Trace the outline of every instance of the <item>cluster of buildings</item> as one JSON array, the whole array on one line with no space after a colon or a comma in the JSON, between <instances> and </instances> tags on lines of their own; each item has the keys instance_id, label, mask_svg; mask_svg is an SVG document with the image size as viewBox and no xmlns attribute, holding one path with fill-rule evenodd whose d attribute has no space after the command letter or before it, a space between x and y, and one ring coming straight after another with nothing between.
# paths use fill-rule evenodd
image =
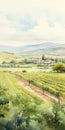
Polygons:
<instances>
[{"instance_id":1,"label":"cluster of buildings","mask_svg":"<svg viewBox=\"0 0 65 130\"><path fill-rule=\"evenodd\" d=\"M47 58L43 60L40 58L35 58L34 61L34 63L39 64L54 64L55 62L55 60L50 60L52 59Z\"/></svg>"}]
</instances>

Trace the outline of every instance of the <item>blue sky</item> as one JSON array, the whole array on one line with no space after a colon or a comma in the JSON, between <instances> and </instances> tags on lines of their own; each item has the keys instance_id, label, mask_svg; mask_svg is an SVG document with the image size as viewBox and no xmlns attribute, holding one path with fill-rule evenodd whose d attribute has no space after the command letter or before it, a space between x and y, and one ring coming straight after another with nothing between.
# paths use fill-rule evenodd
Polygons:
<instances>
[{"instance_id":1,"label":"blue sky","mask_svg":"<svg viewBox=\"0 0 65 130\"><path fill-rule=\"evenodd\" d=\"M0 0L0 45L12 45L17 46L21 45L30 44L42 43L46 41L47 42L65 43L65 0Z\"/></svg>"}]
</instances>

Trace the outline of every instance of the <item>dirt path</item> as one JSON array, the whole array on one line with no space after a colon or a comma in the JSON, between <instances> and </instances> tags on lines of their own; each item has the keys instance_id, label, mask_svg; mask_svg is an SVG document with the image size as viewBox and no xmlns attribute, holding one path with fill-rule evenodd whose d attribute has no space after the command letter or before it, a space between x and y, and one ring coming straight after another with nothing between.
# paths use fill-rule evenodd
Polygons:
<instances>
[{"instance_id":1,"label":"dirt path","mask_svg":"<svg viewBox=\"0 0 65 130\"><path fill-rule=\"evenodd\" d=\"M47 101L50 100L49 98L44 95L36 89L31 87L32 86L24 85L26 84L21 81L20 81L17 83L21 86L25 86L23 87L28 90L30 92L31 92L42 99L43 100Z\"/></svg>"},{"instance_id":2,"label":"dirt path","mask_svg":"<svg viewBox=\"0 0 65 130\"><path fill-rule=\"evenodd\" d=\"M18 83L20 86L24 86L24 88L33 93L37 96L41 98L42 100L49 101L51 100L52 101L58 102L58 98L57 98L51 94L45 91L44 91L41 89L33 85L28 83L27 81L22 78L22 76L20 76L16 74L17 75L15 75L18 80Z\"/></svg>"}]
</instances>

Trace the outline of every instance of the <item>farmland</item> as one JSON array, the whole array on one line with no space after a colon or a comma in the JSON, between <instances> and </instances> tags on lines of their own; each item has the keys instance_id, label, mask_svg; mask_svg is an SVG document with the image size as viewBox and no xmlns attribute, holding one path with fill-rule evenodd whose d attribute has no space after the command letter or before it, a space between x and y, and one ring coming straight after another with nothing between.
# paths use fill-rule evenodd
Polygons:
<instances>
[{"instance_id":1,"label":"farmland","mask_svg":"<svg viewBox=\"0 0 65 130\"><path fill-rule=\"evenodd\" d=\"M4 129L4 126L5 128L8 121L9 121L13 122L11 121L14 120L14 125L15 123L15 122L21 111L21 115L24 108L25 110L26 111L22 113L25 114L25 112L27 117L26 118L34 113L36 113L34 107L36 107L36 110L38 106L39 108L39 105L44 103L43 101L38 98L33 94L29 93L28 91L23 88L23 86L21 87L17 84L16 79L14 75L7 72L0 72L0 116L1 116L5 117L2 119L2 117L0 117L0 129L4 130L2 129ZM31 103L32 106L30 106L30 101ZM28 105L29 103L29 107L28 109ZM24 116L26 115L22 115Z\"/></svg>"},{"instance_id":2,"label":"farmland","mask_svg":"<svg viewBox=\"0 0 65 130\"><path fill-rule=\"evenodd\" d=\"M22 130L24 128L29 129L27 128L31 129L31 128L35 130L38 129L36 130L40 129L39 130L44 128L45 126L47 130L48 125L47 125L46 121L43 126L43 123L38 124L40 123L39 122L38 120L42 120L44 118L40 116L40 111L41 113L42 111L42 107L45 107L46 104L44 100L40 100L42 99L40 98L36 95L31 92L27 91L29 90L24 89L24 88L23 84L22 86L18 85L18 81L15 76L15 75L11 74L13 73L7 72L0 72L0 130L5 130L6 127L6 130L12 129L13 130L17 130L21 127ZM31 118L29 119L30 121L30 127L27 123L28 118ZM51 105L47 104L50 110L50 106L51 107L53 103L51 102L50 101ZM19 122L17 122L18 120L17 119L21 120L20 121L20 122L19 126L17 123ZM21 121L22 120L23 120L23 124ZM34 126L33 124L34 121ZM40 110L41 108L41 111ZM20 125L21 124L23 125Z\"/></svg>"},{"instance_id":3,"label":"farmland","mask_svg":"<svg viewBox=\"0 0 65 130\"><path fill-rule=\"evenodd\" d=\"M50 73L46 72L48 73L40 72L35 72L31 71L33 72L25 72L27 73L21 72L17 72L18 75L22 76L25 80L29 81L30 79L30 82L40 88L42 88L42 89L47 91L52 94L56 96L56 93L59 92L61 96L65 98L65 74L64 73L60 74L62 73L52 73L48 72Z\"/></svg>"},{"instance_id":4,"label":"farmland","mask_svg":"<svg viewBox=\"0 0 65 130\"><path fill-rule=\"evenodd\" d=\"M25 89L25 87L22 82L22 79L21 82L22 83L20 86L19 81L20 80L16 77L16 73L19 77L19 75L23 76L26 80L31 79L34 77L33 79L38 78L38 80L36 81L40 82L40 79L38 77L37 71L36 73L30 72L26 73L16 72L12 73L14 72L1 71L0 74L0 130L32 130L44 130L42 129L47 130L56 130L57 127L57 130L61 129L62 126L63 129L65 128L64 125L65 116L64 111L65 105L63 102L60 107L59 109L59 104L55 103L50 99L51 100L46 99L46 101L43 97L43 99L35 93L34 93L28 89ZM61 117L60 112L64 114L63 115L64 118L62 120L62 115ZM41 79L41 77L42 73L40 72L39 75ZM46 77L48 74L49 73L45 73ZM57 112L57 118L55 113L55 112ZM58 76L58 80L59 82L59 78ZM53 76L52 80L54 78ZM59 122L63 121L62 122L62 123ZM60 125L57 124L59 123ZM56 121L57 119L57 123ZM40 74L41 73L41 76ZM42 82L42 79L41 80Z\"/></svg>"},{"instance_id":5,"label":"farmland","mask_svg":"<svg viewBox=\"0 0 65 130\"><path fill-rule=\"evenodd\" d=\"M65 130L65 23L65 1L63 0L45 0L47 1L41 0L7 0L0 0L0 130Z\"/></svg>"}]
</instances>

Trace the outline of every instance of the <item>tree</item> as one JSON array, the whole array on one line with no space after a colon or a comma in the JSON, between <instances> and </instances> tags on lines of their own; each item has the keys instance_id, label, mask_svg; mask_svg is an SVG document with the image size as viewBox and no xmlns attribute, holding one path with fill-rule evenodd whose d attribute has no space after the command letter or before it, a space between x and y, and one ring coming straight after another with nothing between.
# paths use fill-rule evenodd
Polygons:
<instances>
[{"instance_id":1,"label":"tree","mask_svg":"<svg viewBox=\"0 0 65 130\"><path fill-rule=\"evenodd\" d=\"M60 72L65 72L65 65L62 63L56 63L53 67L53 71Z\"/></svg>"},{"instance_id":2,"label":"tree","mask_svg":"<svg viewBox=\"0 0 65 130\"><path fill-rule=\"evenodd\" d=\"M12 61L11 59L10 64L14 64L14 66L16 62L13 60Z\"/></svg>"},{"instance_id":3,"label":"tree","mask_svg":"<svg viewBox=\"0 0 65 130\"><path fill-rule=\"evenodd\" d=\"M57 57L55 60L56 64L58 61Z\"/></svg>"},{"instance_id":4,"label":"tree","mask_svg":"<svg viewBox=\"0 0 65 130\"><path fill-rule=\"evenodd\" d=\"M43 54L42 56L42 60L45 60L45 56Z\"/></svg>"},{"instance_id":5,"label":"tree","mask_svg":"<svg viewBox=\"0 0 65 130\"><path fill-rule=\"evenodd\" d=\"M3 61L2 64L6 64L6 61Z\"/></svg>"}]
</instances>

